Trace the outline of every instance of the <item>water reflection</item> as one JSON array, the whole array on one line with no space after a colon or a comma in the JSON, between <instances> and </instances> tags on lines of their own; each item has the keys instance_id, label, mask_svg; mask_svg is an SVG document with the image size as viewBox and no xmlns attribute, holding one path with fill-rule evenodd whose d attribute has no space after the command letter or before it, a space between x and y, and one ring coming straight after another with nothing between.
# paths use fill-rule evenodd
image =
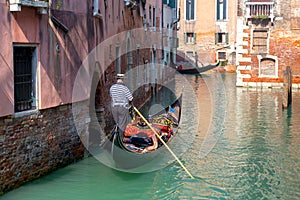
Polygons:
<instances>
[{"instance_id":1,"label":"water reflection","mask_svg":"<svg viewBox=\"0 0 300 200\"><path fill-rule=\"evenodd\" d=\"M299 137L291 139L291 135L298 134L296 127L300 130L299 101L299 94L295 92L294 97L293 108L282 111L281 104L282 101L281 90L263 89L247 89L243 88L227 87L232 85L234 79L227 78L235 75L224 75L224 82L226 89L227 98L225 126L223 135L220 135L219 140L210 153L204 158L200 160L188 160L198 167L195 169L205 180L209 182L217 188L226 190L230 195L230 198L251 199L257 199L266 198L271 199L281 197L290 199L300 195L296 185L300 183L298 179L290 177L291 173L299 177L299 158L296 158L299 152ZM204 138L198 137L202 141L196 142L193 146L193 155L188 158L195 158L197 150L204 140ZM206 103L211 105L211 101L213 101L216 108L221 108L217 104L222 102L216 100L212 100ZM291 122L295 120L298 121L297 125ZM212 120L215 114L212 110ZM221 196L226 197L226 191ZM295 144L289 144L292 140Z\"/></svg>"},{"instance_id":2,"label":"water reflection","mask_svg":"<svg viewBox=\"0 0 300 200\"><path fill-rule=\"evenodd\" d=\"M300 92L294 92L292 105L289 109L281 110L282 98L281 90L241 88L235 88L235 74L216 74L212 73L202 77L188 76L184 77L192 87L184 91L185 95L184 106L186 111L183 115L182 128L179 134L182 139L191 140L187 137L192 136L192 143L188 144L189 149L179 158L197 179L191 180L176 162L169 166L158 171L139 175L117 172L102 165L94 159L90 158L61 170L30 184L24 186L6 195L2 199L102 199L237 199L300 199L300 160L299 156L300 152ZM224 89L220 88L218 82L213 81L220 75L223 81ZM213 140L210 141L206 138L217 138L217 143ZM199 152L207 152L203 157ZM194 123L196 118L200 125ZM224 113L218 111L225 109ZM205 144L211 142L211 146Z\"/></svg>"}]
</instances>

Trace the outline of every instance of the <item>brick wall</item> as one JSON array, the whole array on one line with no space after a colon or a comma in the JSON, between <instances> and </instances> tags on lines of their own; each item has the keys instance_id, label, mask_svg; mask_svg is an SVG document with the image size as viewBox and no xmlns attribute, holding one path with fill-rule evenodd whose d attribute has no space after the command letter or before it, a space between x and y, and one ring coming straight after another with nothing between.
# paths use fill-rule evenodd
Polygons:
<instances>
[{"instance_id":1,"label":"brick wall","mask_svg":"<svg viewBox=\"0 0 300 200\"><path fill-rule=\"evenodd\" d=\"M13 189L19 186L23 183L37 178L58 168L63 167L75 161L83 158L84 154L84 148L81 142L74 125L71 109L71 105L65 105L59 107L43 110L31 115L17 118L11 117L0 118L0 161L1 165L0 172L0 194L2 194L6 191Z\"/></svg>"},{"instance_id":2,"label":"brick wall","mask_svg":"<svg viewBox=\"0 0 300 200\"><path fill-rule=\"evenodd\" d=\"M270 55L275 55L278 59L278 78L266 77L259 77L259 62L256 54L251 55L251 70L240 70L240 74L249 74L252 78L244 78L243 81L246 82L254 82L277 83L282 83L283 81L282 77L283 73L287 66L290 66L292 69L292 73L293 77L292 82L297 85L297 89L298 88L300 77L300 66L299 62L300 58L300 39L297 34L290 31L285 31L282 30L278 31L272 31L270 35L270 39L269 48ZM244 64L241 61L240 64Z\"/></svg>"},{"instance_id":3,"label":"brick wall","mask_svg":"<svg viewBox=\"0 0 300 200\"><path fill-rule=\"evenodd\" d=\"M282 70L285 70L286 66L291 66L294 75L300 76L300 40L299 33L295 32L287 31L275 31L271 34L270 43L270 53L271 55L275 55L278 57L278 61L279 71L281 71L281 74L279 74L279 77L283 76L282 75Z\"/></svg>"},{"instance_id":4,"label":"brick wall","mask_svg":"<svg viewBox=\"0 0 300 200\"><path fill-rule=\"evenodd\" d=\"M282 75L287 66L291 66L293 78L292 80L294 88L300 88L300 66L299 62L300 58L300 44L299 29L300 25L294 23L299 17L294 15L298 8L297 3L290 1L282 1L275 4L274 10L274 14L276 17L274 22L253 24L249 22L249 26L243 26L243 35L240 34L240 37L244 37L243 44L242 55L241 61L239 61L239 65L237 69L237 85L239 86L262 87L260 86L269 87L281 87L283 82ZM250 53L251 51L251 46L250 41L252 37L250 29L255 29L258 28L262 28L269 29L268 35L269 37L269 41L268 52L260 55ZM275 68L277 74L273 76L273 73L267 75L263 73L263 75L259 77L259 66L261 66L261 70L267 69L264 67L268 67L268 64L259 63L258 57L263 58L270 58L274 60ZM292 23L293 18L294 18L294 22Z\"/></svg>"}]
</instances>

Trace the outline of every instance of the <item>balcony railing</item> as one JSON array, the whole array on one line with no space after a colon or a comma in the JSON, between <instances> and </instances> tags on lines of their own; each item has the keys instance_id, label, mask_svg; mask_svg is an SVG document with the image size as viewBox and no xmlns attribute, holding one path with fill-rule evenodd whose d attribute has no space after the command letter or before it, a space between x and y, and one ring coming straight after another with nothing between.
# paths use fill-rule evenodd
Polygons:
<instances>
[{"instance_id":1,"label":"balcony railing","mask_svg":"<svg viewBox=\"0 0 300 200\"><path fill-rule=\"evenodd\" d=\"M193 21L189 20L185 20L184 23L184 31L187 32L195 32L196 30L196 21L192 20Z\"/></svg>"},{"instance_id":2,"label":"balcony railing","mask_svg":"<svg viewBox=\"0 0 300 200\"><path fill-rule=\"evenodd\" d=\"M259 18L266 19L268 18L272 20L270 21L273 21L274 15L274 1L270 0L251 0L246 2L246 18L254 18L252 19Z\"/></svg>"},{"instance_id":3,"label":"balcony railing","mask_svg":"<svg viewBox=\"0 0 300 200\"><path fill-rule=\"evenodd\" d=\"M22 6L36 7L37 8L39 13L41 14L45 14L47 13L47 9L49 5L48 0L9 0L10 6L10 11L21 11Z\"/></svg>"}]
</instances>

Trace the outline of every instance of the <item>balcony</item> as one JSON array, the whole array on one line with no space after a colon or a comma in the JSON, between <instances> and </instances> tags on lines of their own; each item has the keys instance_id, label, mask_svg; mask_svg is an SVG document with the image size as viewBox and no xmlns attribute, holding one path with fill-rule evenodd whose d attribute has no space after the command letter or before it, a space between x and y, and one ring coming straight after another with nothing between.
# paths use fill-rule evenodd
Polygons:
<instances>
[{"instance_id":1,"label":"balcony","mask_svg":"<svg viewBox=\"0 0 300 200\"><path fill-rule=\"evenodd\" d=\"M246 2L246 18L249 19L271 19L271 22L273 22L274 16L274 1L272 0L250 0Z\"/></svg>"},{"instance_id":2,"label":"balcony","mask_svg":"<svg viewBox=\"0 0 300 200\"><path fill-rule=\"evenodd\" d=\"M21 11L22 6L35 7L37 8L38 12L38 13L43 14L47 14L47 10L48 6L49 5L48 0L9 0L10 7L10 11L12 12L17 11Z\"/></svg>"},{"instance_id":3,"label":"balcony","mask_svg":"<svg viewBox=\"0 0 300 200\"><path fill-rule=\"evenodd\" d=\"M196 32L196 21L192 20L185 20L184 23L184 28L185 32Z\"/></svg>"}]
</instances>

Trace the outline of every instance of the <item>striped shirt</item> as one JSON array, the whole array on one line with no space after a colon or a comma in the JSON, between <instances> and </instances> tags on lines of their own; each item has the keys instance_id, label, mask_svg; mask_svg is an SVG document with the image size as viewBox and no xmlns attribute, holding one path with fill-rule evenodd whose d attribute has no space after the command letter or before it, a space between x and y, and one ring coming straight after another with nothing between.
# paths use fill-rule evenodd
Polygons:
<instances>
[{"instance_id":1,"label":"striped shirt","mask_svg":"<svg viewBox=\"0 0 300 200\"><path fill-rule=\"evenodd\" d=\"M113 104L116 105L125 105L129 103L129 101L132 101L133 99L133 97L131 93L128 88L123 84L125 83L117 83L113 85L112 85L110 89L110 95L112 98Z\"/></svg>"}]
</instances>

